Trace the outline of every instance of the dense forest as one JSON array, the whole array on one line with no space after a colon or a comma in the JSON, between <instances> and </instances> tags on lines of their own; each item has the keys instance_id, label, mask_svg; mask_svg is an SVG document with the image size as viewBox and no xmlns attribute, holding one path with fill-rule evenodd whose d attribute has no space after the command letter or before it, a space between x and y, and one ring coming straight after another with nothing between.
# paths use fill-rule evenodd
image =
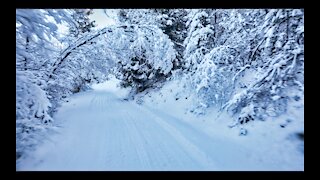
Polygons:
<instances>
[{"instance_id":1,"label":"dense forest","mask_svg":"<svg viewBox=\"0 0 320 180\"><path fill-rule=\"evenodd\" d=\"M304 9L117 9L114 18L115 24L101 29L95 28L96 24L90 19L93 9L16 9L16 159L33 150L57 128L53 117L62 103L67 101L71 95L89 90L91 85L104 82L112 75L119 79L121 88L129 88L130 92L124 100L139 103L143 103L140 99L151 91L157 91L170 81L178 80L183 86L183 92L178 92L177 99L184 93L186 97L190 95L196 97L190 110L196 116L203 116L212 108L217 109L219 113L229 113L233 118L230 127L238 127L242 134L246 134L245 125L255 121L265 121L272 117L277 117L287 112L289 103L295 103L297 108L303 111L304 105ZM62 26L67 30L61 31Z\"/></svg>"}]
</instances>

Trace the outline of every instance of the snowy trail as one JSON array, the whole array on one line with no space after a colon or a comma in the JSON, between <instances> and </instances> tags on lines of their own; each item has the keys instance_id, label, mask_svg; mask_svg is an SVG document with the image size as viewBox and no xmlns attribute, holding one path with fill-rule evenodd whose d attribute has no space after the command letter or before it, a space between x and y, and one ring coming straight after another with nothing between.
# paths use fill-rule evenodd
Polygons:
<instances>
[{"instance_id":1,"label":"snowy trail","mask_svg":"<svg viewBox=\"0 0 320 180\"><path fill-rule=\"evenodd\" d=\"M38 157L28 162L26 161L22 170L192 170L215 169L214 163L209 160L201 150L200 150L180 133L177 129L169 125L156 115L130 102L122 101L110 92L96 91L79 94L76 96L60 110L56 118L65 121L64 126L60 133L52 138L52 142L46 143L37 150Z\"/></svg>"},{"instance_id":2,"label":"snowy trail","mask_svg":"<svg viewBox=\"0 0 320 180\"><path fill-rule=\"evenodd\" d=\"M257 163L253 158L248 158L251 151L232 141L210 137L204 133L197 130L182 121L164 113L149 107L141 106L134 103L122 100L111 92L95 90L74 95L70 100L70 102L63 105L58 112L55 118L62 123L58 134L52 136L50 141L43 144L35 151L34 155L25 160L19 165L18 170L136 170L263 170L265 165Z\"/></svg>"}]
</instances>

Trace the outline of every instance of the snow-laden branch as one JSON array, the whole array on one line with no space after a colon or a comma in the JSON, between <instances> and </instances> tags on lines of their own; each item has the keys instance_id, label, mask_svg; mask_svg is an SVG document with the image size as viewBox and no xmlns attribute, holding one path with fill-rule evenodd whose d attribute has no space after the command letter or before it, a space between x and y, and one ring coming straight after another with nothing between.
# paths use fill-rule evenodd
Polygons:
<instances>
[{"instance_id":1,"label":"snow-laden branch","mask_svg":"<svg viewBox=\"0 0 320 180\"><path fill-rule=\"evenodd\" d=\"M112 32L111 28L104 28L97 33L93 35L86 37L82 37L77 40L66 48L61 54L55 63L54 63L50 72L49 78L51 78L57 69L68 56L76 49L96 38L108 32Z\"/></svg>"},{"instance_id":2,"label":"snow-laden branch","mask_svg":"<svg viewBox=\"0 0 320 180\"><path fill-rule=\"evenodd\" d=\"M236 79L240 74L240 73L244 71L245 69L250 68L250 65L247 65L243 67L239 70L239 73L238 71L232 79L232 81L234 84Z\"/></svg>"},{"instance_id":3,"label":"snow-laden branch","mask_svg":"<svg viewBox=\"0 0 320 180\"><path fill-rule=\"evenodd\" d=\"M125 32L132 32L128 30L125 29L135 29L139 28L143 29L147 29L155 33L155 34L159 33L159 29L155 26L147 25L132 25L130 26L117 26L107 27L102 29L96 33L92 35L86 36L84 36L78 39L70 45L64 50L62 52L59 57L55 62L52 67L49 74L49 79L52 78L56 71L69 55L77 49L86 44L90 42L94 39L99 37L107 33L113 33L115 29L119 28L124 29ZM108 48L114 48L116 47L105 46Z\"/></svg>"}]
</instances>

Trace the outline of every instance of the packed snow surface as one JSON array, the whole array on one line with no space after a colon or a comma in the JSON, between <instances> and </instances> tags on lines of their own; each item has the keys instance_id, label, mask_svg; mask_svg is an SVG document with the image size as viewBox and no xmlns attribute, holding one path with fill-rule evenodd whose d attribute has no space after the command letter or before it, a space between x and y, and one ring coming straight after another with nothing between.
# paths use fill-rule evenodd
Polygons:
<instances>
[{"instance_id":1,"label":"packed snow surface","mask_svg":"<svg viewBox=\"0 0 320 180\"><path fill-rule=\"evenodd\" d=\"M72 96L67 103L63 104L55 116L56 121L59 125L58 133L51 135L49 140L38 147L36 151L23 160L17 166L17 170L27 171L32 170L87 171L107 171L162 170L169 171L178 170L189 171L208 170L212 171L219 170L304 170L304 157L303 152L299 151L299 141L292 136L288 136L284 133L279 133L275 135L281 128L272 121L266 123L261 127L257 121L253 131L246 136L239 136L237 131L228 127L224 121L227 115L221 115L219 120L215 120L213 113L209 113L204 117L197 119L190 114L178 115L184 105L192 100L185 98L177 101L173 98L167 101L153 94L149 99L145 98L145 102L140 105L133 101L122 100L128 92L116 86L117 82L113 79L104 83L93 86L93 90L82 92ZM288 124L288 130L297 130L298 125ZM164 91L169 98L169 88L175 84L170 82L167 86L168 91ZM161 105L160 100L167 103ZM269 132L264 129L270 127ZM158 101L157 103L151 101Z\"/></svg>"}]
</instances>

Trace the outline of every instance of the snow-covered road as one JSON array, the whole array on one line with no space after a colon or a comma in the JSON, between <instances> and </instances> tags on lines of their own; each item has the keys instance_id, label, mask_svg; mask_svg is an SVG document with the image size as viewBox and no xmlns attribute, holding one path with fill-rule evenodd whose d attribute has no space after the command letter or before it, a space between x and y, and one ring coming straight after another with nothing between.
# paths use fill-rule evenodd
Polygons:
<instances>
[{"instance_id":1,"label":"snow-covered road","mask_svg":"<svg viewBox=\"0 0 320 180\"><path fill-rule=\"evenodd\" d=\"M92 92L82 93L72 98L69 103L63 106L56 117L58 120L65 121L59 135L54 136L51 142L47 143L40 147L37 151L44 151L41 157L37 157L41 162L26 169L33 170L192 170L215 169L215 164L206 155L203 151L189 140L178 130L167 122L165 119L158 116L148 110L133 103L119 99L110 92L98 91ZM193 137L196 139L201 137Z\"/></svg>"},{"instance_id":2,"label":"snow-covered road","mask_svg":"<svg viewBox=\"0 0 320 180\"><path fill-rule=\"evenodd\" d=\"M55 118L62 126L58 131L59 133L51 136L50 140L38 147L34 154L20 164L18 169L21 170L265 170L266 167L272 167L273 164L257 163L259 158L252 154L250 154L250 150L231 140L212 137L196 129L183 121L158 110L131 102L124 101L111 92L105 91L94 90L77 94L71 97L69 102L64 104L59 110Z\"/></svg>"}]
</instances>

